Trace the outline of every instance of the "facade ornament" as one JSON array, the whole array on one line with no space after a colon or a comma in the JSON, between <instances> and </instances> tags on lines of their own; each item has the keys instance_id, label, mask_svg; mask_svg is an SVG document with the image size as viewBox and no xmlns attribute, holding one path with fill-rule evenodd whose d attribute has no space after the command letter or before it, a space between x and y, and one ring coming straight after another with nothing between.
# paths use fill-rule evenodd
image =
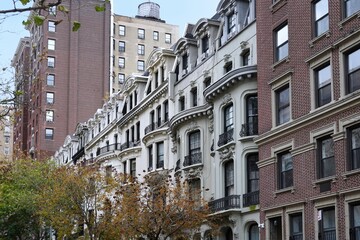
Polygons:
<instances>
[{"instance_id":1,"label":"facade ornament","mask_svg":"<svg viewBox=\"0 0 360 240\"><path fill-rule=\"evenodd\" d=\"M189 180L199 178L201 178L202 174L202 167L198 166L200 167L192 168L190 168L184 171L185 174L185 178Z\"/></svg>"},{"instance_id":2,"label":"facade ornament","mask_svg":"<svg viewBox=\"0 0 360 240\"><path fill-rule=\"evenodd\" d=\"M194 121L190 122L190 124L188 126L187 131L192 131L198 128L197 122L195 121Z\"/></svg>"},{"instance_id":3,"label":"facade ornament","mask_svg":"<svg viewBox=\"0 0 360 240\"><path fill-rule=\"evenodd\" d=\"M233 145L230 146L223 149L219 151L221 161L227 161L225 160L235 159L235 146Z\"/></svg>"},{"instance_id":4,"label":"facade ornament","mask_svg":"<svg viewBox=\"0 0 360 240\"><path fill-rule=\"evenodd\" d=\"M203 71L204 78L206 78L210 76L210 71L206 69L206 70Z\"/></svg>"},{"instance_id":5,"label":"facade ornament","mask_svg":"<svg viewBox=\"0 0 360 240\"><path fill-rule=\"evenodd\" d=\"M222 100L222 104L225 105L231 101L232 100L231 95L232 94L228 93L224 95Z\"/></svg>"},{"instance_id":6,"label":"facade ornament","mask_svg":"<svg viewBox=\"0 0 360 240\"><path fill-rule=\"evenodd\" d=\"M231 55L229 54L225 54L224 57L224 61L225 63L229 62L229 61L231 57Z\"/></svg>"},{"instance_id":7,"label":"facade ornament","mask_svg":"<svg viewBox=\"0 0 360 240\"><path fill-rule=\"evenodd\" d=\"M178 91L179 96L183 96L184 92L182 89Z\"/></svg>"},{"instance_id":8,"label":"facade ornament","mask_svg":"<svg viewBox=\"0 0 360 240\"><path fill-rule=\"evenodd\" d=\"M243 49L247 48L248 42L247 41L244 41L240 42L240 46L242 50Z\"/></svg>"}]
</instances>

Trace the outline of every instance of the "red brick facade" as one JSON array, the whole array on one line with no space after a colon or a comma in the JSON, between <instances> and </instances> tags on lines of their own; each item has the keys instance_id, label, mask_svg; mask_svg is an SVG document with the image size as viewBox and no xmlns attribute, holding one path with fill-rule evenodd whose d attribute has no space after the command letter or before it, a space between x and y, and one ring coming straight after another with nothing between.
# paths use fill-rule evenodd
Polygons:
<instances>
[{"instance_id":1,"label":"red brick facade","mask_svg":"<svg viewBox=\"0 0 360 240\"><path fill-rule=\"evenodd\" d=\"M350 136L346 130L359 123L360 104L359 106L360 93L358 90L351 93L346 92L346 58L348 50L355 49L360 45L360 21L357 13L345 18L343 1L329 1L328 8L329 29L315 38L315 17L314 2L308 1L279 0L272 4L271 1L257 1L258 77L259 125L259 137L257 141L259 148L261 224L265 227L260 229L261 239L334 239L323 229L324 212L335 209L335 239L359 239L350 237L352 222L352 206L360 200L360 172L358 168L351 170L347 167L349 159L348 148ZM330 62L331 76L331 102L319 107L315 105L316 70L326 62ZM330 136L334 144L335 173L327 177L319 177L319 142L323 136ZM277 110L276 93L279 86L286 84L290 87L290 120L280 125L275 123L274 118ZM293 183L290 188L279 189L279 183L281 176L279 153L290 150L292 158ZM288 24L288 56L279 62L275 62L276 29L284 23ZM290 221L298 213L302 213L302 238L294 238ZM278 233L274 233L276 226L273 221L274 217L281 217L281 227ZM281 234L279 238L273 238L274 234Z\"/></svg>"}]
</instances>

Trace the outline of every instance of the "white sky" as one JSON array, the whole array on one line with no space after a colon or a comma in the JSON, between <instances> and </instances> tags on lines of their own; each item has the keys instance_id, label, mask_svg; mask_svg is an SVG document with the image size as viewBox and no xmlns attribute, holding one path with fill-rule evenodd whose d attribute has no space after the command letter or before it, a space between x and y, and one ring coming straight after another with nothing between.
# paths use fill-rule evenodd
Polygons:
<instances>
[{"instance_id":1,"label":"white sky","mask_svg":"<svg viewBox=\"0 0 360 240\"><path fill-rule=\"evenodd\" d=\"M160 18L170 24L179 25L180 36L183 36L184 29L187 23L191 23L195 24L200 18L211 18L216 12L217 5L221 0L153 0L160 5ZM4 20L2 14L0 17L0 80L9 74L8 72L5 76L1 69L5 67L9 67L12 58L18 44L20 38L29 35L22 25L22 21L27 19L28 13L24 13L9 17ZM148 0L113 0L114 10L116 14L133 17L137 15L138 5ZM0 9L10 9L12 0L0 0Z\"/></svg>"}]
</instances>

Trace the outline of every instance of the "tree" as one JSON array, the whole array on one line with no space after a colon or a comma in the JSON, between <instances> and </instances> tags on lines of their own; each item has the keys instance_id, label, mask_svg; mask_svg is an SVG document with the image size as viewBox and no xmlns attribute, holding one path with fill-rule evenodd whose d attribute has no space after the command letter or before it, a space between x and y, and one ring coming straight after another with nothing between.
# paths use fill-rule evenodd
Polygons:
<instances>
[{"instance_id":1,"label":"tree","mask_svg":"<svg viewBox=\"0 0 360 240\"><path fill-rule=\"evenodd\" d=\"M101 239L101 235L110 227L108 218L111 207L110 202L108 198L113 188L111 178L101 173L96 166L90 166L77 168L62 166L53 171L50 182L44 189L41 197L39 201L41 206L40 213L47 226L51 226L56 232L57 237L60 239L67 236L67 239L76 239L84 234L89 239Z\"/></svg>"},{"instance_id":2,"label":"tree","mask_svg":"<svg viewBox=\"0 0 360 240\"><path fill-rule=\"evenodd\" d=\"M27 159L23 159L12 163L0 163L0 239L43 239L46 233L43 231L41 218L39 215L39 210L38 199L43 188L46 185L49 178L49 174L52 170L54 166L47 162L38 162Z\"/></svg>"},{"instance_id":3,"label":"tree","mask_svg":"<svg viewBox=\"0 0 360 240\"><path fill-rule=\"evenodd\" d=\"M151 240L162 239L188 239L198 231L202 225L206 224L216 229L216 225L211 216L206 202L190 193L189 186L186 181L182 182L178 179L174 179L165 172L159 173L153 173L144 177L142 181L136 179L132 179L124 184L124 182L118 186L115 197L115 213L113 219L113 224L122 227L114 229L112 239L138 239L144 237Z\"/></svg>"}]
</instances>

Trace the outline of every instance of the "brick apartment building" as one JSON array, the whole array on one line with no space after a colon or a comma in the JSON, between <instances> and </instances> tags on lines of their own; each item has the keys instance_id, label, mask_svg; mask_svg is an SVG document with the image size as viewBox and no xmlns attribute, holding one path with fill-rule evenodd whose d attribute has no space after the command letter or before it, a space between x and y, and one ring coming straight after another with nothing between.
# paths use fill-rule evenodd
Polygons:
<instances>
[{"instance_id":1,"label":"brick apartment building","mask_svg":"<svg viewBox=\"0 0 360 240\"><path fill-rule=\"evenodd\" d=\"M318 0L312 1L278 0L274 1L257 1L258 72L259 128L259 136L256 141L259 147L260 197L260 239L319 239L323 240L346 239L360 239L360 111L360 25L359 14L360 2L355 0L339 1Z\"/></svg>"},{"instance_id":2,"label":"brick apartment building","mask_svg":"<svg viewBox=\"0 0 360 240\"><path fill-rule=\"evenodd\" d=\"M160 18L160 5L150 1L142 3L138 7L138 14L134 17L118 15L114 14L113 33L113 45L112 50L113 54L112 71L113 76L111 84L112 93L121 90L126 77L134 73L144 74L145 70L145 63L148 58L155 48L169 48L179 39L179 27L175 25L169 24Z\"/></svg>"},{"instance_id":3,"label":"brick apartment building","mask_svg":"<svg viewBox=\"0 0 360 240\"><path fill-rule=\"evenodd\" d=\"M104 96L109 92L110 66L110 51L111 9L109 4L104 12L98 12L94 10L95 5L104 2L100 0L82 0L80 1L62 1L70 10L70 14L66 15L54 9L43 13L46 18L45 22L40 26L32 25L28 27L30 34L29 44L31 51L26 54L27 48L18 48L15 56L28 55L24 58L14 58L16 61L15 65L26 64L25 60L29 57L29 69L30 75L28 79L28 83L22 86L29 94L28 102L21 105L19 111L28 116L16 118L15 135L17 148L38 158L51 155L62 143L67 134L74 130L78 122L85 121L98 107L102 106ZM72 31L72 21L77 21L81 22L81 27L77 32ZM20 109L25 105L28 109Z\"/></svg>"}]
</instances>

